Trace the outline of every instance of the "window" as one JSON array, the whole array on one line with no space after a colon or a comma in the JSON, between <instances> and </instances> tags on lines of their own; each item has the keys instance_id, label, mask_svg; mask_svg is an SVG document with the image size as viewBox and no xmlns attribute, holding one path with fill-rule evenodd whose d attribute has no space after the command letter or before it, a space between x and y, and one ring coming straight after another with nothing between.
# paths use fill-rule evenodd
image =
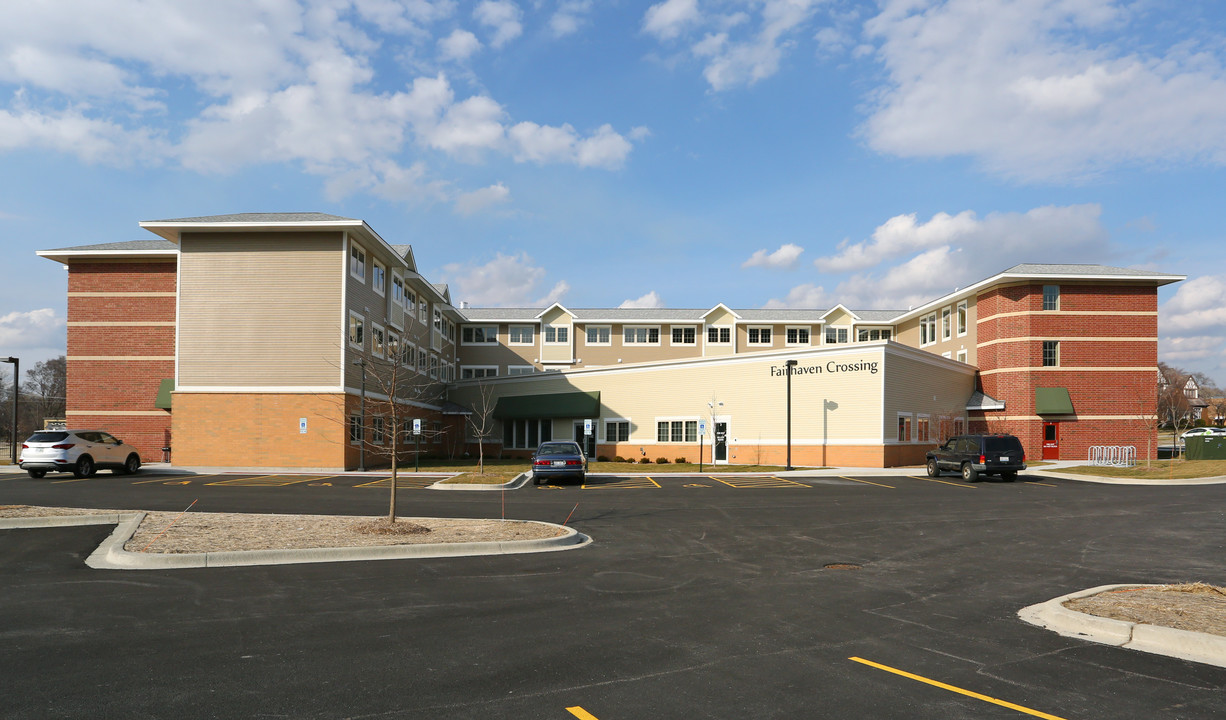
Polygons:
<instances>
[{"instance_id":1,"label":"window","mask_svg":"<svg viewBox=\"0 0 1226 720\"><path fill-rule=\"evenodd\" d=\"M461 366L460 375L460 379L477 379L491 377L497 377L498 373L498 366Z\"/></svg>"},{"instance_id":2,"label":"window","mask_svg":"<svg viewBox=\"0 0 1226 720\"><path fill-rule=\"evenodd\" d=\"M952 335L951 318L951 308L945 307L941 313L941 335L942 339L946 340L950 339Z\"/></svg>"},{"instance_id":3,"label":"window","mask_svg":"<svg viewBox=\"0 0 1226 720\"><path fill-rule=\"evenodd\" d=\"M623 328L623 344L628 345L635 344L658 345L660 340L660 331L659 327L628 326Z\"/></svg>"},{"instance_id":4,"label":"window","mask_svg":"<svg viewBox=\"0 0 1226 720\"><path fill-rule=\"evenodd\" d=\"M372 285L376 293L382 296L386 296L386 269L384 265L375 259L372 263Z\"/></svg>"},{"instance_id":5,"label":"window","mask_svg":"<svg viewBox=\"0 0 1226 720\"><path fill-rule=\"evenodd\" d=\"M967 301L960 301L957 306L957 335L960 337L967 334L968 310L968 306Z\"/></svg>"},{"instance_id":6,"label":"window","mask_svg":"<svg viewBox=\"0 0 1226 720\"><path fill-rule=\"evenodd\" d=\"M428 361L429 375L431 379L438 379L439 359L435 354L429 354Z\"/></svg>"},{"instance_id":7,"label":"window","mask_svg":"<svg viewBox=\"0 0 1226 720\"><path fill-rule=\"evenodd\" d=\"M731 329L726 326L713 326L707 328L707 344L731 344Z\"/></svg>"},{"instance_id":8,"label":"window","mask_svg":"<svg viewBox=\"0 0 1226 720\"><path fill-rule=\"evenodd\" d=\"M548 344L566 344L569 340L569 328L566 326L557 326L547 325L544 329L544 342Z\"/></svg>"},{"instance_id":9,"label":"window","mask_svg":"<svg viewBox=\"0 0 1226 720\"><path fill-rule=\"evenodd\" d=\"M750 327L748 330L748 345L772 345L772 327Z\"/></svg>"},{"instance_id":10,"label":"window","mask_svg":"<svg viewBox=\"0 0 1226 720\"><path fill-rule=\"evenodd\" d=\"M349 344L359 349L364 349L364 317L351 311L349 315Z\"/></svg>"},{"instance_id":11,"label":"window","mask_svg":"<svg viewBox=\"0 0 1226 720\"><path fill-rule=\"evenodd\" d=\"M919 416L916 421L917 440L922 443L929 442L930 438L929 430L930 426L930 420L928 416Z\"/></svg>"},{"instance_id":12,"label":"window","mask_svg":"<svg viewBox=\"0 0 1226 720\"><path fill-rule=\"evenodd\" d=\"M509 345L532 345L534 342L534 328L531 326L518 326L512 325L509 329Z\"/></svg>"},{"instance_id":13,"label":"window","mask_svg":"<svg viewBox=\"0 0 1226 720\"><path fill-rule=\"evenodd\" d=\"M423 297L419 302L419 320L423 323L429 323L429 304Z\"/></svg>"},{"instance_id":14,"label":"window","mask_svg":"<svg viewBox=\"0 0 1226 720\"><path fill-rule=\"evenodd\" d=\"M1057 285L1043 285L1043 292L1042 309L1045 311L1058 311L1060 308L1060 287Z\"/></svg>"},{"instance_id":15,"label":"window","mask_svg":"<svg viewBox=\"0 0 1226 720\"><path fill-rule=\"evenodd\" d=\"M937 337L936 314L933 313L921 319L920 324L920 345L923 346L929 345L937 342Z\"/></svg>"},{"instance_id":16,"label":"window","mask_svg":"<svg viewBox=\"0 0 1226 720\"><path fill-rule=\"evenodd\" d=\"M497 344L497 326L464 326L461 331L462 344L466 345L483 344Z\"/></svg>"},{"instance_id":17,"label":"window","mask_svg":"<svg viewBox=\"0 0 1226 720\"><path fill-rule=\"evenodd\" d=\"M825 344L843 344L848 342L848 328L841 328L829 327L825 329Z\"/></svg>"},{"instance_id":18,"label":"window","mask_svg":"<svg viewBox=\"0 0 1226 720\"><path fill-rule=\"evenodd\" d=\"M611 344L611 326L590 326L586 328L586 341L587 345L604 345L606 346Z\"/></svg>"},{"instance_id":19,"label":"window","mask_svg":"<svg viewBox=\"0 0 1226 720\"><path fill-rule=\"evenodd\" d=\"M888 329L860 329L858 332L858 342L866 342L884 340L889 340L892 332Z\"/></svg>"},{"instance_id":20,"label":"window","mask_svg":"<svg viewBox=\"0 0 1226 720\"><path fill-rule=\"evenodd\" d=\"M418 362L418 373L425 374L428 370L428 354L423 350L419 350L417 354Z\"/></svg>"},{"instance_id":21,"label":"window","mask_svg":"<svg viewBox=\"0 0 1226 720\"><path fill-rule=\"evenodd\" d=\"M351 275L356 279L365 282L366 254L364 249L355 243L351 243L350 270Z\"/></svg>"},{"instance_id":22,"label":"window","mask_svg":"<svg viewBox=\"0 0 1226 720\"><path fill-rule=\"evenodd\" d=\"M383 417L375 417L371 418L371 423L372 435L371 442L375 444L383 444L384 440L385 426L385 421Z\"/></svg>"},{"instance_id":23,"label":"window","mask_svg":"<svg viewBox=\"0 0 1226 720\"><path fill-rule=\"evenodd\" d=\"M349 439L350 443L360 443L363 439L363 430L360 416L356 415L351 415L349 418Z\"/></svg>"},{"instance_id":24,"label":"window","mask_svg":"<svg viewBox=\"0 0 1226 720\"><path fill-rule=\"evenodd\" d=\"M1059 341L1043 341L1042 346L1042 366L1047 367L1054 367L1059 366Z\"/></svg>"},{"instance_id":25,"label":"window","mask_svg":"<svg viewBox=\"0 0 1226 720\"><path fill-rule=\"evenodd\" d=\"M401 350L401 360L402 364L413 369L416 365L416 347L407 341L403 343Z\"/></svg>"},{"instance_id":26,"label":"window","mask_svg":"<svg viewBox=\"0 0 1226 720\"><path fill-rule=\"evenodd\" d=\"M671 328L671 345L696 345L696 329L693 327L677 327L675 326Z\"/></svg>"},{"instance_id":27,"label":"window","mask_svg":"<svg viewBox=\"0 0 1226 720\"><path fill-rule=\"evenodd\" d=\"M525 375L531 374L535 372L536 368L530 365L522 365L520 366L508 366L507 374L510 376Z\"/></svg>"},{"instance_id":28,"label":"window","mask_svg":"<svg viewBox=\"0 0 1226 720\"><path fill-rule=\"evenodd\" d=\"M441 421L436 420L431 422L431 426L432 442L436 444L442 443L443 439L443 433L444 433Z\"/></svg>"},{"instance_id":29,"label":"window","mask_svg":"<svg viewBox=\"0 0 1226 720\"><path fill-rule=\"evenodd\" d=\"M810 345L811 340L810 333L810 328L804 327L787 327L785 336L786 344L790 346L801 345Z\"/></svg>"},{"instance_id":30,"label":"window","mask_svg":"<svg viewBox=\"0 0 1226 720\"><path fill-rule=\"evenodd\" d=\"M957 352L956 361L963 363L967 363L968 355L967 350L963 349Z\"/></svg>"},{"instance_id":31,"label":"window","mask_svg":"<svg viewBox=\"0 0 1226 720\"><path fill-rule=\"evenodd\" d=\"M371 353L379 357L383 357L385 353L385 335L384 328L376 324L372 323L371 342Z\"/></svg>"},{"instance_id":32,"label":"window","mask_svg":"<svg viewBox=\"0 0 1226 720\"><path fill-rule=\"evenodd\" d=\"M546 419L517 419L503 421L503 443L505 448L520 449L536 449L540 443L552 441L552 420Z\"/></svg>"},{"instance_id":33,"label":"window","mask_svg":"<svg viewBox=\"0 0 1226 720\"><path fill-rule=\"evenodd\" d=\"M401 340L399 335L389 331L387 334L387 360L394 361L401 357Z\"/></svg>"},{"instance_id":34,"label":"window","mask_svg":"<svg viewBox=\"0 0 1226 720\"><path fill-rule=\"evenodd\" d=\"M627 420L605 420L605 436L606 442L624 442L629 441L630 435L630 422Z\"/></svg>"},{"instance_id":35,"label":"window","mask_svg":"<svg viewBox=\"0 0 1226 720\"><path fill-rule=\"evenodd\" d=\"M392 282L393 292L392 299L395 304L402 307L404 302L404 284L403 280L399 275L393 274L393 278Z\"/></svg>"},{"instance_id":36,"label":"window","mask_svg":"<svg viewBox=\"0 0 1226 720\"><path fill-rule=\"evenodd\" d=\"M657 422L657 443L668 443L697 442L697 420L666 420Z\"/></svg>"},{"instance_id":37,"label":"window","mask_svg":"<svg viewBox=\"0 0 1226 720\"><path fill-rule=\"evenodd\" d=\"M898 417L898 434L897 438L899 442L911 442L911 416L909 415L900 414Z\"/></svg>"}]
</instances>

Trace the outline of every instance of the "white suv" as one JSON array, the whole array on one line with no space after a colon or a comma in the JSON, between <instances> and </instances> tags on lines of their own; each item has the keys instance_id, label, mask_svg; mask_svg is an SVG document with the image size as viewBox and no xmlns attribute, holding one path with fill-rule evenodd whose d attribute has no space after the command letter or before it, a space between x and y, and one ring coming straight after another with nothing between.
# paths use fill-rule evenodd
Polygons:
<instances>
[{"instance_id":1,"label":"white suv","mask_svg":"<svg viewBox=\"0 0 1226 720\"><path fill-rule=\"evenodd\" d=\"M23 443L19 466L33 478L43 478L47 472L72 472L76 478L91 477L98 468L111 468L115 473L130 474L137 472L142 463L136 450L108 433L96 430L48 430L35 433Z\"/></svg>"}]
</instances>

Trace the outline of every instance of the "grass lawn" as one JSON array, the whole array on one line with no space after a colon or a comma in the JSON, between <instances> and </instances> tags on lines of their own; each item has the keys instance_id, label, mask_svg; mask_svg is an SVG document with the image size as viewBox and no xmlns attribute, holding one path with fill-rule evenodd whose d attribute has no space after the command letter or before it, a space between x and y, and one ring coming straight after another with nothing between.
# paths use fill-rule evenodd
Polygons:
<instances>
[{"instance_id":1,"label":"grass lawn","mask_svg":"<svg viewBox=\"0 0 1226 720\"><path fill-rule=\"evenodd\" d=\"M1080 466L1065 469L1060 472L1111 477L1150 479L1181 479L1226 476L1226 460L1205 460L1191 461L1179 459L1173 461L1167 460L1155 460L1148 466L1141 464L1131 468Z\"/></svg>"}]
</instances>

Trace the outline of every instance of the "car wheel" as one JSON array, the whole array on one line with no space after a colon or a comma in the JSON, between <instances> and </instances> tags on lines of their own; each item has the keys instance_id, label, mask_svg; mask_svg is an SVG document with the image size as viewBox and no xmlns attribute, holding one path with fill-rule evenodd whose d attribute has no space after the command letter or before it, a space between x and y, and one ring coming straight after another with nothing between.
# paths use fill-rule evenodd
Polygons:
<instances>
[{"instance_id":1,"label":"car wheel","mask_svg":"<svg viewBox=\"0 0 1226 720\"><path fill-rule=\"evenodd\" d=\"M927 462L927 475L930 477L939 477L940 473L940 470L935 459L929 459Z\"/></svg>"},{"instance_id":2,"label":"car wheel","mask_svg":"<svg viewBox=\"0 0 1226 720\"><path fill-rule=\"evenodd\" d=\"M1001 473L1002 479L1007 482L1015 482L1019 474L1015 471L1007 471Z\"/></svg>"},{"instance_id":3,"label":"car wheel","mask_svg":"<svg viewBox=\"0 0 1226 720\"><path fill-rule=\"evenodd\" d=\"M40 479L46 476L46 470L27 470L29 477L36 479Z\"/></svg>"},{"instance_id":4,"label":"car wheel","mask_svg":"<svg viewBox=\"0 0 1226 720\"><path fill-rule=\"evenodd\" d=\"M91 457L86 455L79 458L73 472L75 478L87 478L93 475L95 471L94 463Z\"/></svg>"},{"instance_id":5,"label":"car wheel","mask_svg":"<svg viewBox=\"0 0 1226 720\"><path fill-rule=\"evenodd\" d=\"M132 453L128 457L123 466L118 472L122 474L129 475L134 474L139 471L141 464L138 454Z\"/></svg>"},{"instance_id":6,"label":"car wheel","mask_svg":"<svg viewBox=\"0 0 1226 720\"><path fill-rule=\"evenodd\" d=\"M978 472L968 463L962 464L961 474L963 479L968 482L974 482L978 480Z\"/></svg>"}]
</instances>

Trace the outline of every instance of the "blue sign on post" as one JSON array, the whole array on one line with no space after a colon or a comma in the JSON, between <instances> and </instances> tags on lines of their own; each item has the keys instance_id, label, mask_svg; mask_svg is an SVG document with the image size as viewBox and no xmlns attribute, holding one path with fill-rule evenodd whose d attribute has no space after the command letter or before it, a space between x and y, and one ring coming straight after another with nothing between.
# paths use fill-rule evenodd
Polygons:
<instances>
[{"instance_id":1,"label":"blue sign on post","mask_svg":"<svg viewBox=\"0 0 1226 720\"><path fill-rule=\"evenodd\" d=\"M421 426L421 422L422 422L420 418L415 418L413 421L413 433L415 436L421 434L422 430Z\"/></svg>"},{"instance_id":2,"label":"blue sign on post","mask_svg":"<svg viewBox=\"0 0 1226 720\"><path fill-rule=\"evenodd\" d=\"M592 429L592 419L584 419L584 432L585 436L590 436L593 434Z\"/></svg>"}]
</instances>

